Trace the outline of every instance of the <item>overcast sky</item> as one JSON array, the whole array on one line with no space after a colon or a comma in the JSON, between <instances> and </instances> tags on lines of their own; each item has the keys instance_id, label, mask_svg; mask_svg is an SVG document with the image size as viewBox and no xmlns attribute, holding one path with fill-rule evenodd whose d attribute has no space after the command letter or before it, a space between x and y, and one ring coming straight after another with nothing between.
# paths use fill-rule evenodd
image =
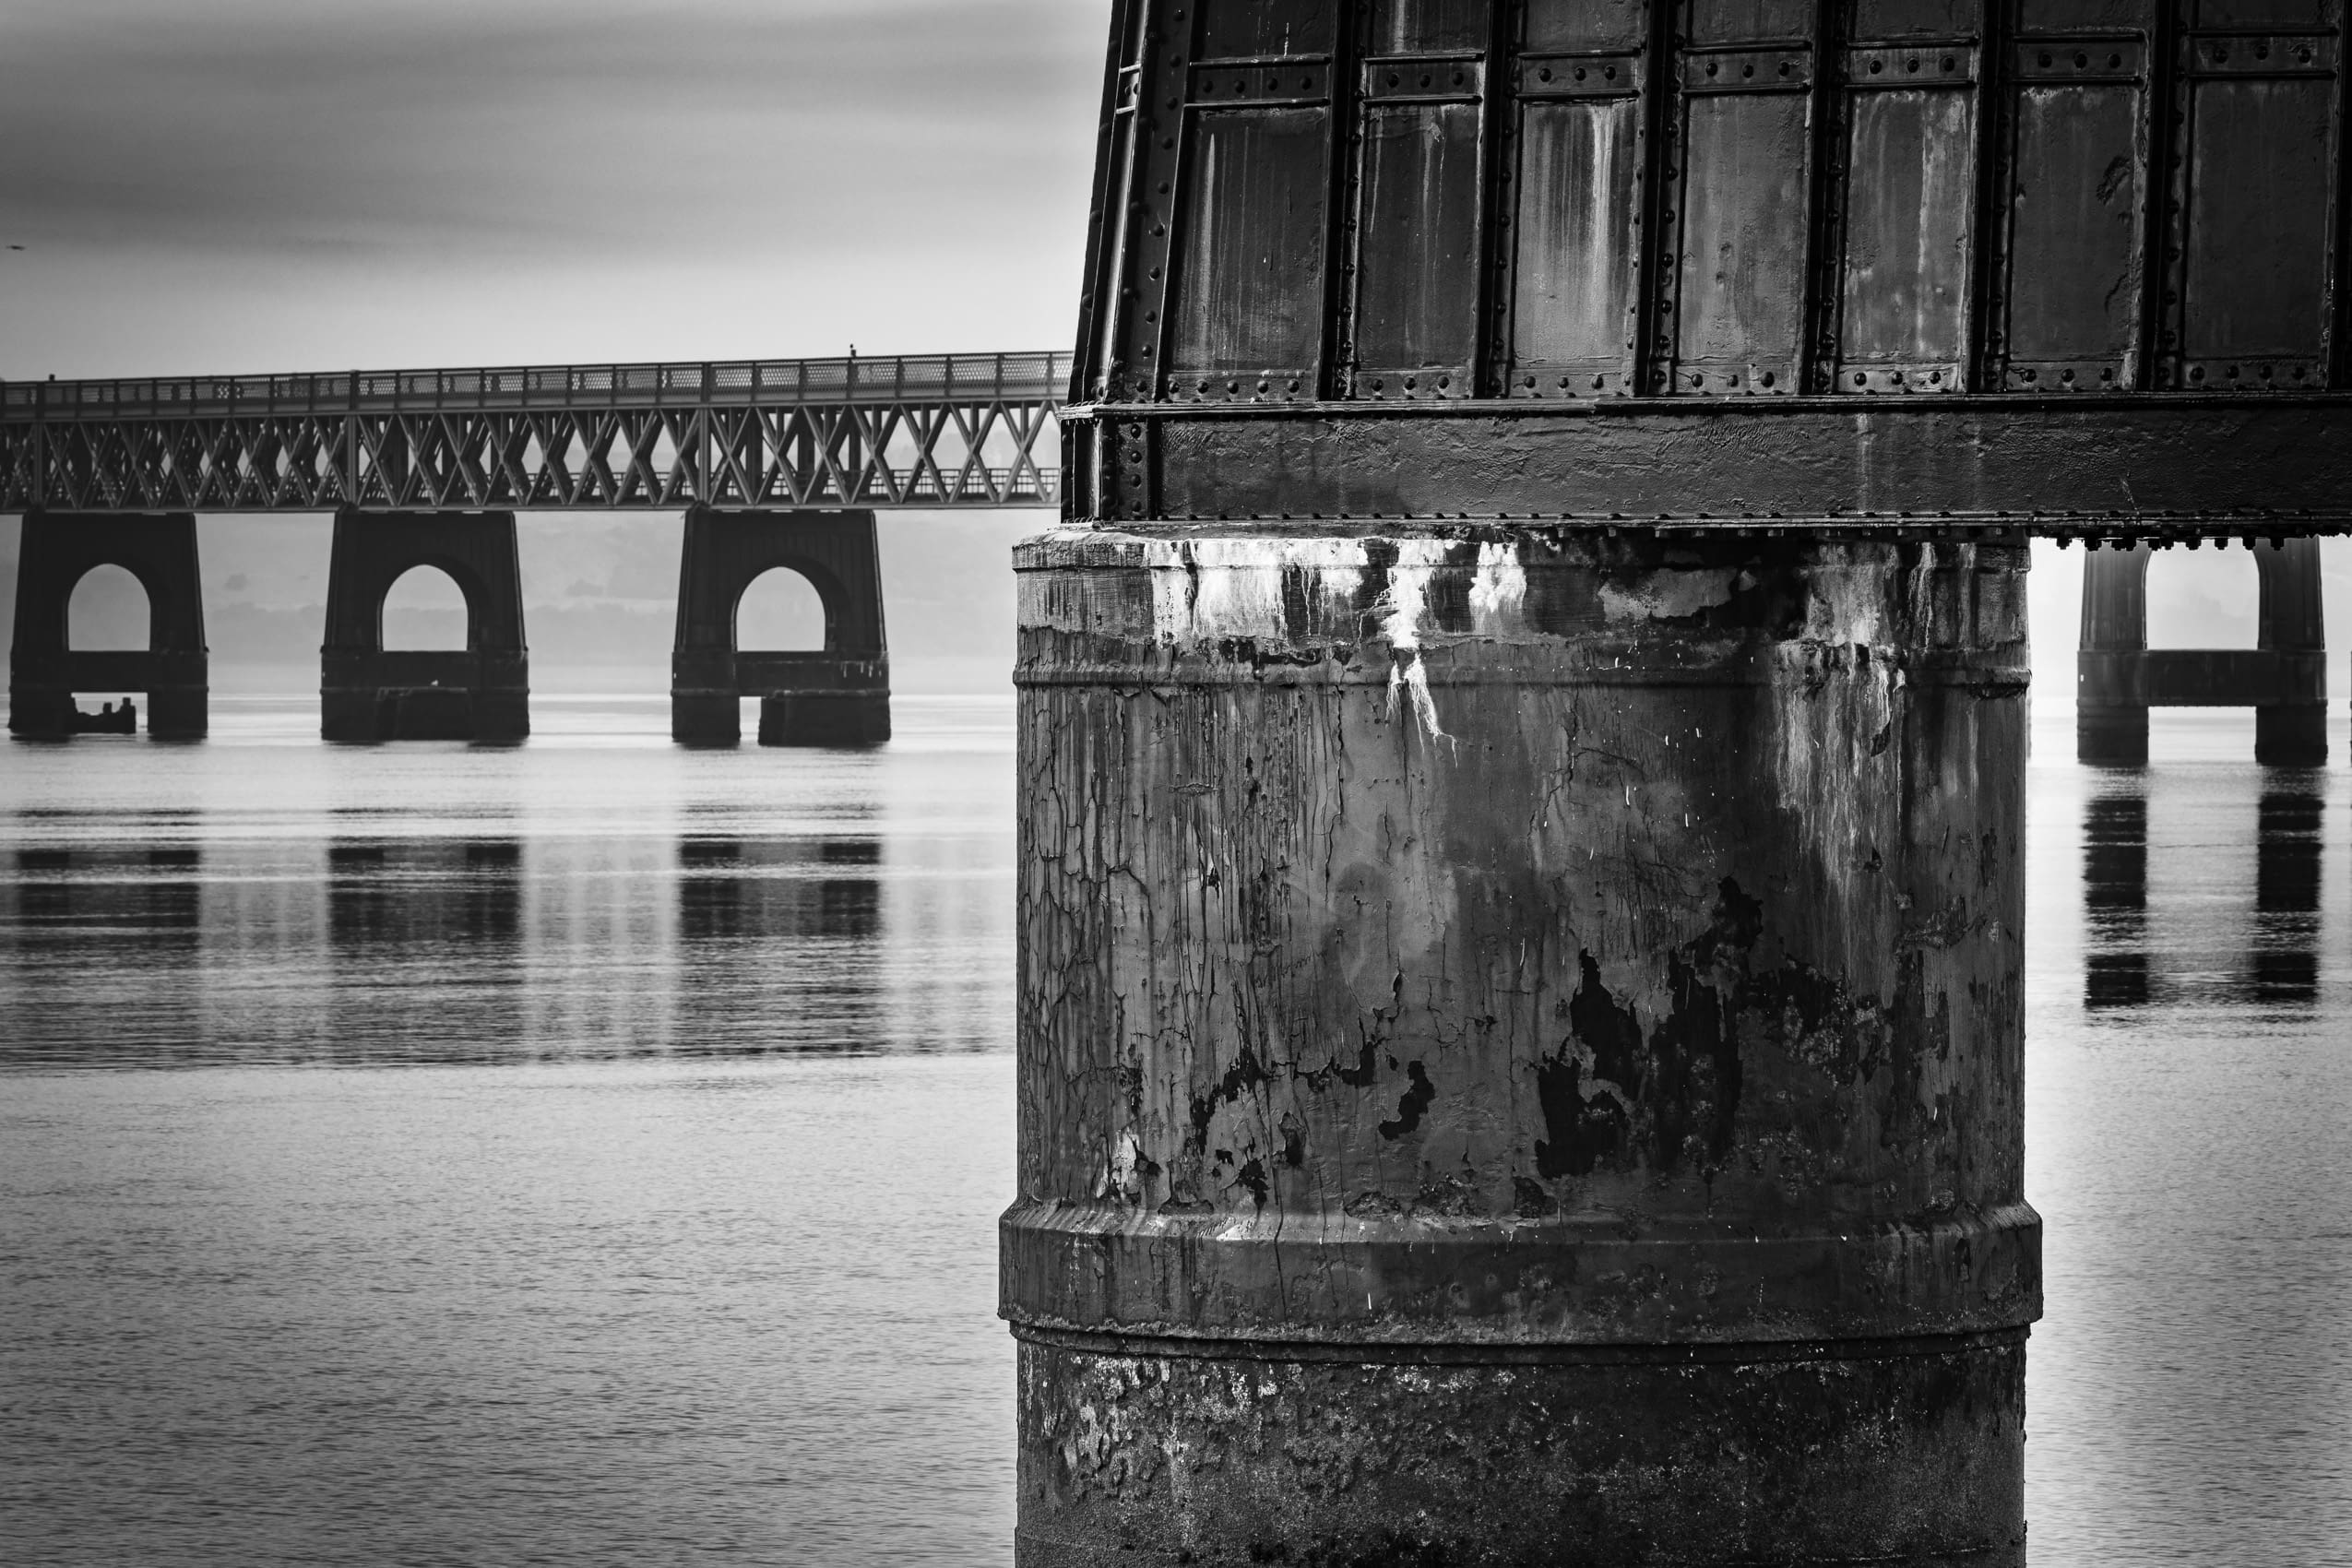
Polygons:
<instances>
[{"instance_id":1,"label":"overcast sky","mask_svg":"<svg viewBox=\"0 0 2352 1568\"><path fill-rule=\"evenodd\" d=\"M713 357L1067 347L1075 314L1106 10L1101 0L6 0L0 4L0 376Z\"/></svg>"}]
</instances>

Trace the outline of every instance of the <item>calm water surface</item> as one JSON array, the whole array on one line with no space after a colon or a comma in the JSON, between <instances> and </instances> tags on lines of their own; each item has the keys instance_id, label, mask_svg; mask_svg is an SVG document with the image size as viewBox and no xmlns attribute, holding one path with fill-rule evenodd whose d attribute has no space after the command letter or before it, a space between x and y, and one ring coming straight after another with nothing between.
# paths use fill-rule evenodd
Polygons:
<instances>
[{"instance_id":1,"label":"calm water surface","mask_svg":"<svg viewBox=\"0 0 2352 1568\"><path fill-rule=\"evenodd\" d=\"M1012 1346L994 1316L994 1217L1011 1190L1012 779L1010 700L900 700L898 742L877 753L680 752L666 742L666 700L538 698L529 748L322 748L312 700L217 702L213 741L184 749L108 738L0 750L0 1548L6 1563L992 1563L1010 1559ZM2048 1221L2049 1316L2032 1342L2028 1463L2037 1563L2352 1564L2352 863L2346 775L2253 768L2250 724L2229 716L2160 719L2163 762L2144 774L2078 769L2057 714L2032 770L2030 1191Z\"/></svg>"}]
</instances>

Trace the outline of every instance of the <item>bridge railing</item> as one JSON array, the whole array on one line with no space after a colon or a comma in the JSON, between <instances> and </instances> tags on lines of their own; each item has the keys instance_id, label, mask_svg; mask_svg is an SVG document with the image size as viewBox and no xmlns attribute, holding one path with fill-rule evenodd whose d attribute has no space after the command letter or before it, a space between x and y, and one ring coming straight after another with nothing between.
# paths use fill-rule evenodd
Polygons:
<instances>
[{"instance_id":1,"label":"bridge railing","mask_svg":"<svg viewBox=\"0 0 2352 1568\"><path fill-rule=\"evenodd\" d=\"M347 372L283 375L206 376L0 383L0 412L66 420L198 412L306 413L362 410L735 406L778 403L1062 402L1067 395L1073 356L1060 351L784 361L699 362Z\"/></svg>"}]
</instances>

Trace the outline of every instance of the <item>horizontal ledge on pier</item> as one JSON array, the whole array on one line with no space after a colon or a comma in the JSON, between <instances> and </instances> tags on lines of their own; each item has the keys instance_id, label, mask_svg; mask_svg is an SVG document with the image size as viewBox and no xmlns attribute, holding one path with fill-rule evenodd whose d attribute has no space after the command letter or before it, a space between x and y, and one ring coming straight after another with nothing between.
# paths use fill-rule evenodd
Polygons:
<instances>
[{"instance_id":1,"label":"horizontal ledge on pier","mask_svg":"<svg viewBox=\"0 0 2352 1568\"><path fill-rule=\"evenodd\" d=\"M1664 1366L1824 1362L1948 1355L2025 1343L2031 1326L2023 1324L1973 1332L1891 1336L1686 1343L1521 1344L1476 1341L1389 1341L1127 1334L1063 1327L1004 1314L1021 1341L1085 1354L1196 1360L1422 1366Z\"/></svg>"}]
</instances>

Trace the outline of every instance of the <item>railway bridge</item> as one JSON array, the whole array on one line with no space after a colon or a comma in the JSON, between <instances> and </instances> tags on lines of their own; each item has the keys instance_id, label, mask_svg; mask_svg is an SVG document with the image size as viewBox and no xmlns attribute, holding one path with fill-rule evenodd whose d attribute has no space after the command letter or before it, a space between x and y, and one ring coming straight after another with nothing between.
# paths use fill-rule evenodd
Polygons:
<instances>
[{"instance_id":1,"label":"railway bridge","mask_svg":"<svg viewBox=\"0 0 2352 1568\"><path fill-rule=\"evenodd\" d=\"M196 519L200 513L308 512L335 520L322 675L323 734L338 742L434 737L510 742L527 735L529 675L515 517L517 511L656 510L685 514L672 678L673 733L682 742L736 742L740 696L760 696L764 742L856 743L887 738L889 680L875 516L885 509L1053 506L1060 492L1058 408L1067 390L1070 356L1043 352L872 359L535 367L0 384L0 509L25 516L10 691L10 730L30 736L69 732L76 690L146 692L151 734L187 737L205 732L208 681ZM748 584L776 565L807 576L825 606L826 645L818 653L751 653L735 647L735 608ZM147 588L154 629L147 653L82 652L67 647L66 601L83 574L106 563L128 568ZM445 570L467 600L469 646L462 654L386 650L381 612L394 581L418 564Z\"/></svg>"},{"instance_id":2,"label":"railway bridge","mask_svg":"<svg viewBox=\"0 0 2352 1568\"><path fill-rule=\"evenodd\" d=\"M2025 1343L2041 1309L2040 1223L2024 1191L2023 832L2028 540L2091 546L2084 749L2129 758L2156 701L2257 702L2266 755L2309 762L2319 749L2310 540L2352 525L2352 220L2343 0L1121 0L1112 7L1062 529L1022 550L1020 1188L1002 1224L1003 1310L1020 1343L1021 1562L2024 1563ZM2269 564L2263 658L2204 665L2147 655L2134 592L2150 547L2252 543Z\"/></svg>"},{"instance_id":3,"label":"railway bridge","mask_svg":"<svg viewBox=\"0 0 2352 1568\"><path fill-rule=\"evenodd\" d=\"M2027 542L2035 537L2100 551L2086 590L2084 749L2129 757L2150 703L2228 696L2282 709L2263 726L2276 760L2310 760L2310 540L2352 530L2352 113L2346 113L2344 0L1112 0L1070 403L1045 356L968 407L1005 410L1011 455L928 463L922 442L974 419L938 389L804 391L803 372L649 366L624 390L618 372L7 389L4 504L29 509L27 576L47 585L104 530L147 523L172 575L205 507L334 509L352 607L329 620L328 724L351 693L350 733L455 728L429 672L385 663L365 625L379 548L458 562L494 596L519 506L691 506L680 616L679 729L729 693L711 605L766 527L728 520L813 507L869 540L881 506L1058 500L1061 526L1016 557L1020 584L1018 1192L1001 1226L1001 1310L1019 1341L1017 1560L1026 1566L1255 1562L2022 1564L2025 1341L2040 1310L2040 1222L2025 1194L2022 850ZM2207 669L2151 661L2136 615L2144 551L2236 542L2272 553L2265 652ZM24 713L77 673L19 622ZM843 731L873 686L843 664L803 688ZM481 648L474 692L502 691L512 645Z\"/></svg>"}]
</instances>

